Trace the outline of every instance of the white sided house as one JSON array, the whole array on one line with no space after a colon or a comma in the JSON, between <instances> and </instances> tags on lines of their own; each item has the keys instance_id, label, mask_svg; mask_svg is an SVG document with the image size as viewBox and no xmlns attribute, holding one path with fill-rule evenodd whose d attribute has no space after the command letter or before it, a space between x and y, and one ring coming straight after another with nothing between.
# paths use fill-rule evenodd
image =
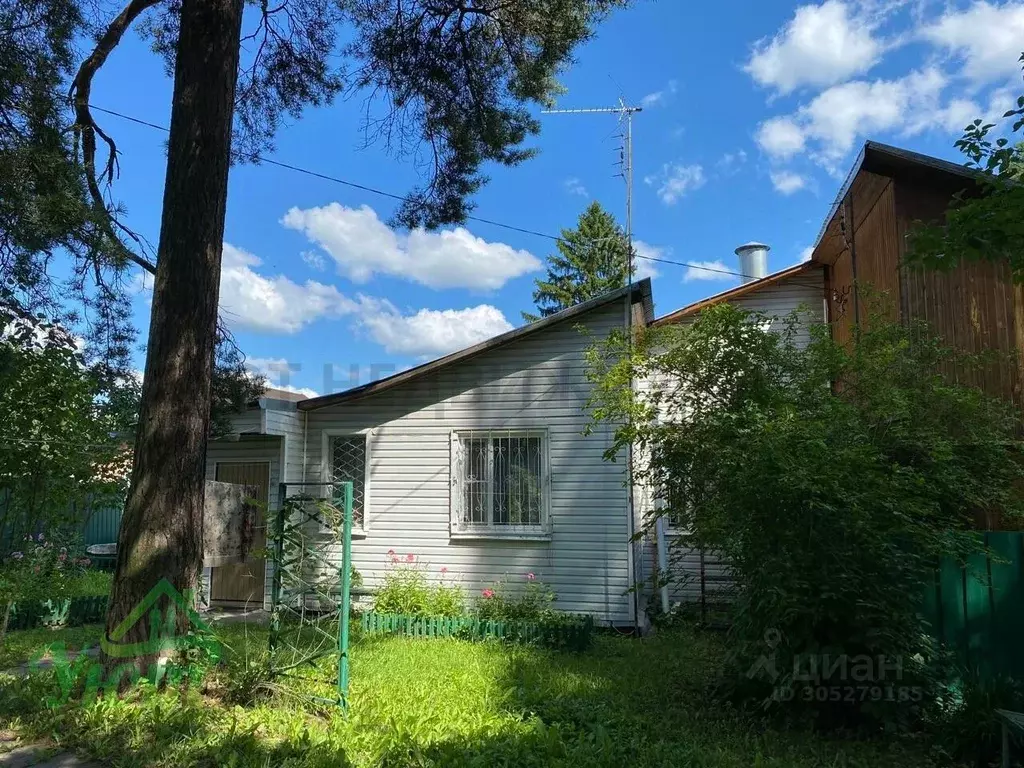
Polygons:
<instances>
[{"instance_id":1,"label":"white sided house","mask_svg":"<svg viewBox=\"0 0 1024 768\"><path fill-rule=\"evenodd\" d=\"M744 281L738 286L658 318L650 326L685 325L693 323L704 309L720 303L729 303L748 312L763 314L773 321L772 330L781 331L786 318L796 312L799 318L794 341L801 348L810 342L810 327L826 321L825 286L822 266L809 261L769 275L764 270L768 247L758 243L750 243L737 249ZM669 583L658 595L645 588L645 592L663 605L656 610L662 610L666 603L705 601L712 604L726 599L730 581L727 567L715 554L686 546L686 531L673 529L669 517L663 516L662 537L645 525L661 503L654 489L638 485L634 492L637 529L645 528L637 578L643 583L652 585L659 572L669 571ZM638 389L651 386L651 382L637 382Z\"/></svg>"},{"instance_id":2,"label":"white sided house","mask_svg":"<svg viewBox=\"0 0 1024 768\"><path fill-rule=\"evenodd\" d=\"M532 572L555 590L558 610L590 614L606 625L645 627L649 598L660 598L649 588L659 569L659 545L655 535L631 541L657 503L653 490L627 484L630 460L624 453L609 463L603 456L612 443L612 428L605 424L584 435L591 420L586 408L591 391L584 354L595 342L624 327L693 322L703 308L722 302L781 318L802 307L808 323L824 321L824 282L820 265L809 263L764 276L764 252L741 249L742 285L654 320L650 281L644 280L442 358L354 389L311 399L273 390L234 420L235 434L209 443L207 478L258 486L271 512L279 507L284 483L290 496L330 482L351 481L354 486L353 564L370 590L379 584L389 565L389 552L416 557L436 580L443 567L472 597L497 580L521 581ZM677 579L665 600L702 600L728 583L727 570L711 555L686 548L684 531L669 531L662 551ZM214 604L268 607L273 566L255 561L208 571L208 594Z\"/></svg>"},{"instance_id":3,"label":"white sided house","mask_svg":"<svg viewBox=\"0 0 1024 768\"><path fill-rule=\"evenodd\" d=\"M238 434L209 443L208 478L265 485L268 507L278 508L281 483L289 483L288 494L303 492L299 483L354 482L353 564L371 590L387 571L390 550L403 557L411 553L437 579L443 567L472 596L501 578L520 583L532 572L556 592L558 610L590 614L605 624L630 625L642 623L631 588L635 583L632 504L626 481L626 456L611 464L602 457L612 441L612 430L605 425L584 436L590 420L585 407L591 391L584 358L587 348L627 324L646 325L653 320L650 280L644 280L458 352L353 390L295 402L267 398L237 418ZM255 563L212 570L209 594L215 604L253 605L268 601L270 567Z\"/></svg>"}]
</instances>

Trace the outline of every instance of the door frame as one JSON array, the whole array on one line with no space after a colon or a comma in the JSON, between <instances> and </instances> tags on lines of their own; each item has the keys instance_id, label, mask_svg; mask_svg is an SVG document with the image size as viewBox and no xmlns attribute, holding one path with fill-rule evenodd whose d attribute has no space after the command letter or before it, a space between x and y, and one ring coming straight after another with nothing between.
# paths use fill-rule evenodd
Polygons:
<instances>
[{"instance_id":1,"label":"door frame","mask_svg":"<svg viewBox=\"0 0 1024 768\"><path fill-rule=\"evenodd\" d=\"M243 459L239 458L233 459L216 459L213 464L213 479L217 482L218 472L221 465L257 464L266 464L267 480L267 496L266 503L269 511L272 490L271 486L273 458L263 458ZM212 605L228 607L244 607L244 601L227 598L214 598L215 581L217 568L212 566L209 570L209 603ZM267 571L267 561L264 559L262 594L258 607L263 609L266 599Z\"/></svg>"}]
</instances>

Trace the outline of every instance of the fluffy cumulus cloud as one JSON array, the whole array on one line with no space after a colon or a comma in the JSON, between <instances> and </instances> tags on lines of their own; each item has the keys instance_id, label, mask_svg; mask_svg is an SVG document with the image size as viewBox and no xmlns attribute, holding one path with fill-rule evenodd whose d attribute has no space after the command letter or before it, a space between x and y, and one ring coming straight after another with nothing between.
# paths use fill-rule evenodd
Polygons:
<instances>
[{"instance_id":1,"label":"fluffy cumulus cloud","mask_svg":"<svg viewBox=\"0 0 1024 768\"><path fill-rule=\"evenodd\" d=\"M924 26L922 33L924 39L962 61L962 74L976 82L986 82L1015 75L1018 71L1018 58L1024 45L1024 4L1007 2L1001 5L982 1L960 9L950 8L936 20Z\"/></svg>"},{"instance_id":2,"label":"fluffy cumulus cloud","mask_svg":"<svg viewBox=\"0 0 1024 768\"><path fill-rule=\"evenodd\" d=\"M499 309L487 304L461 309L425 309L404 313L388 300L360 294L354 298L343 296L335 287L312 281L299 284L282 275L270 277L258 273L260 258L225 242L221 292L221 311L231 325L248 330L288 334L296 333L313 321L324 318L343 318L390 353L426 358L445 354L474 344L513 328ZM300 368L285 358L252 357L246 363L251 372L263 374L274 387L313 396L315 392L291 385L292 375Z\"/></svg>"},{"instance_id":3,"label":"fluffy cumulus cloud","mask_svg":"<svg viewBox=\"0 0 1024 768\"><path fill-rule=\"evenodd\" d=\"M669 253L669 249L649 244L641 240L633 240L633 249L635 253L634 266L634 279L639 280L656 277L660 274L656 266L658 262L651 260L665 258Z\"/></svg>"},{"instance_id":4,"label":"fluffy cumulus cloud","mask_svg":"<svg viewBox=\"0 0 1024 768\"><path fill-rule=\"evenodd\" d=\"M704 261L691 262L683 277L683 282L702 281L734 281L737 276L735 267L731 267L720 260Z\"/></svg>"},{"instance_id":5,"label":"fluffy cumulus cloud","mask_svg":"<svg viewBox=\"0 0 1024 768\"><path fill-rule=\"evenodd\" d=\"M250 330L289 334L296 333L309 324L321 318L339 317L351 313L357 306L354 301L344 296L333 286L313 281L299 284L282 275L267 278L254 270L262 263L256 255L224 242L220 291L220 312L229 325Z\"/></svg>"},{"instance_id":6,"label":"fluffy cumulus cloud","mask_svg":"<svg viewBox=\"0 0 1024 768\"><path fill-rule=\"evenodd\" d=\"M852 6L839 0L829 0L823 4L798 7L793 18L773 37L764 39L756 43L744 70L757 82L785 94L803 86L828 86L869 70L880 59L885 45L876 37L874 24L870 18L857 12Z\"/></svg>"},{"instance_id":7,"label":"fluffy cumulus cloud","mask_svg":"<svg viewBox=\"0 0 1024 768\"><path fill-rule=\"evenodd\" d=\"M664 165L660 173L646 176L644 180L646 184L654 186L658 196L665 205L674 205L688 193L703 186L706 180L703 168L700 164L686 165L678 163L669 163Z\"/></svg>"},{"instance_id":8,"label":"fluffy cumulus cloud","mask_svg":"<svg viewBox=\"0 0 1024 768\"><path fill-rule=\"evenodd\" d=\"M940 125L947 119L941 101L941 93L948 80L937 68L926 68L892 80L857 80L828 88L791 115L773 118L763 123L758 130L757 139L762 149L774 159L785 160L808 148L823 165L830 166L850 152L859 138L873 133L895 131L902 135L913 135L935 125Z\"/></svg>"},{"instance_id":9,"label":"fluffy cumulus cloud","mask_svg":"<svg viewBox=\"0 0 1024 768\"><path fill-rule=\"evenodd\" d=\"M270 388L303 395L308 398L317 397L319 393L311 388L294 386L291 382L292 376L301 370L301 365L283 358L248 357L245 362L245 368L254 374L262 375L266 380L268 388Z\"/></svg>"},{"instance_id":10,"label":"fluffy cumulus cloud","mask_svg":"<svg viewBox=\"0 0 1024 768\"><path fill-rule=\"evenodd\" d=\"M422 309L412 314L404 314L387 300L361 297L362 311L359 324L373 340L382 345L387 352L426 358L442 355L470 346L514 328L499 309L486 304L459 310L452 309L442 310Z\"/></svg>"},{"instance_id":11,"label":"fluffy cumulus cloud","mask_svg":"<svg viewBox=\"0 0 1024 768\"><path fill-rule=\"evenodd\" d=\"M799 174L790 171L782 170L770 172L770 178L775 190L784 195L790 195L805 188L807 184L806 178Z\"/></svg>"},{"instance_id":12,"label":"fluffy cumulus cloud","mask_svg":"<svg viewBox=\"0 0 1024 768\"><path fill-rule=\"evenodd\" d=\"M785 160L803 151L806 141L803 129L791 117L773 117L763 122L758 128L756 135L756 140L761 149L774 158Z\"/></svg>"},{"instance_id":13,"label":"fluffy cumulus cloud","mask_svg":"<svg viewBox=\"0 0 1024 768\"><path fill-rule=\"evenodd\" d=\"M356 282L365 283L376 274L392 275L436 289L461 288L496 291L512 279L541 268L541 262L529 252L515 249L503 243L489 242L472 234L463 227L435 232L416 229L406 234L395 231L382 222L371 207L348 208L335 202L325 206L307 209L291 208L282 219L283 226L302 232L332 257L340 273Z\"/></svg>"}]
</instances>

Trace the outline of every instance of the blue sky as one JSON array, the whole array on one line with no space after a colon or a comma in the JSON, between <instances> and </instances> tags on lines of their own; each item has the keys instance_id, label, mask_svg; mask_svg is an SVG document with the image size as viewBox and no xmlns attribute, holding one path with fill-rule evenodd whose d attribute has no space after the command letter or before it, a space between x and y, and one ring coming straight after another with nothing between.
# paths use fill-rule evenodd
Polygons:
<instances>
[{"instance_id":1,"label":"blue sky","mask_svg":"<svg viewBox=\"0 0 1024 768\"><path fill-rule=\"evenodd\" d=\"M1021 90L1017 58L1024 47L1024 3L873 0L797 5L779 2L684 3L678 0L639 0L607 21L560 78L566 89L560 108L614 105L620 96L645 108L635 121L634 231L640 253L735 271L734 247L754 238L771 244L769 270L783 269L803 259L864 139L872 138L958 161L952 142L973 117L1001 115ZM323 395L415 364L517 326L553 241L476 222L438 233L394 231L387 226L395 201L275 166L238 166L230 173L221 308L245 353L273 382ZM476 196L476 215L528 229L557 235L595 198L621 218L625 191L616 171L618 132L614 116L543 116L543 132L531 142L541 154L518 168L490 168L491 182ZM418 178L412 163L363 146L359 97L307 113L280 130L274 159L398 194L411 190ZM117 141L123 155L114 194L127 208L127 222L155 244L157 240L165 161L163 133L103 114L101 124ZM128 36L95 81L92 103L163 125L168 124L171 85L161 62L137 36ZM653 270L656 310L661 315L736 284L736 278L705 270L645 262ZM136 295L137 321L144 334L149 299L144 289Z\"/></svg>"}]
</instances>

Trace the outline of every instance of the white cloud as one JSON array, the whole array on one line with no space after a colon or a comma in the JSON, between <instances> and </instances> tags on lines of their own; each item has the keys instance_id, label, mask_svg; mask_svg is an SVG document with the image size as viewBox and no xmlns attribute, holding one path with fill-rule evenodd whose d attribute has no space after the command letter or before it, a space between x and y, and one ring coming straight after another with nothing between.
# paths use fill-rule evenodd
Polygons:
<instances>
[{"instance_id":1,"label":"white cloud","mask_svg":"<svg viewBox=\"0 0 1024 768\"><path fill-rule=\"evenodd\" d=\"M283 275L267 278L253 270L262 262L257 256L224 242L220 292L220 310L229 325L260 331L289 334L298 332L308 324L324 317L339 317L355 310L357 306L352 300L345 297L334 286L312 281L299 285Z\"/></svg>"},{"instance_id":2,"label":"white cloud","mask_svg":"<svg viewBox=\"0 0 1024 768\"><path fill-rule=\"evenodd\" d=\"M315 390L311 388L297 387L286 384L271 384L270 387L275 389L302 395L307 398L314 398L319 396L319 393Z\"/></svg>"},{"instance_id":3,"label":"white cloud","mask_svg":"<svg viewBox=\"0 0 1024 768\"><path fill-rule=\"evenodd\" d=\"M869 70L879 59L885 46L875 36L875 24L869 17L859 14L849 5L839 0L828 0L820 5L805 5L797 8L793 18L771 39L763 39L757 43L744 69L757 82L785 94L805 85L828 86Z\"/></svg>"},{"instance_id":4,"label":"white cloud","mask_svg":"<svg viewBox=\"0 0 1024 768\"><path fill-rule=\"evenodd\" d=\"M716 164L717 168L725 175L732 175L739 172L741 167L746 163L747 158L747 154L744 149L740 149L735 152L725 152Z\"/></svg>"},{"instance_id":5,"label":"white cloud","mask_svg":"<svg viewBox=\"0 0 1024 768\"><path fill-rule=\"evenodd\" d=\"M379 220L374 210L365 205L356 209L333 203L326 206L307 209L291 208L280 222L286 227L304 232L311 241L321 246L336 262L339 272L355 282L365 283L378 273L392 275L436 289L463 288L482 290L498 290L509 280L541 268L541 262L527 251L515 249L503 243L492 243L475 236L463 227L435 232L416 229L406 234L396 232Z\"/></svg>"},{"instance_id":6,"label":"white cloud","mask_svg":"<svg viewBox=\"0 0 1024 768\"><path fill-rule=\"evenodd\" d=\"M788 117L774 117L767 120L760 125L755 137L758 144L765 152L776 159L785 160L804 150L806 142L803 129L792 119Z\"/></svg>"},{"instance_id":7,"label":"white cloud","mask_svg":"<svg viewBox=\"0 0 1024 768\"><path fill-rule=\"evenodd\" d=\"M730 267L720 260L706 261L691 262L683 277L683 282L700 281L731 281L737 278L736 269Z\"/></svg>"},{"instance_id":8,"label":"white cloud","mask_svg":"<svg viewBox=\"0 0 1024 768\"><path fill-rule=\"evenodd\" d=\"M675 80L669 80L665 89L653 92L646 95L640 101L641 106L645 108L650 108L664 103L668 96L676 93L678 89L678 82Z\"/></svg>"},{"instance_id":9,"label":"white cloud","mask_svg":"<svg viewBox=\"0 0 1024 768\"><path fill-rule=\"evenodd\" d=\"M925 39L961 60L963 64L963 75L976 82L983 83L1013 75L1019 71L1018 59L1024 46L1024 5L1009 2L999 5L983 1L973 3L968 9L948 9L939 19L921 30Z\"/></svg>"},{"instance_id":10,"label":"white cloud","mask_svg":"<svg viewBox=\"0 0 1024 768\"><path fill-rule=\"evenodd\" d=\"M314 251L303 251L301 254L302 259L308 266L317 271L324 271L327 267L326 261L322 253Z\"/></svg>"},{"instance_id":11,"label":"white cloud","mask_svg":"<svg viewBox=\"0 0 1024 768\"><path fill-rule=\"evenodd\" d=\"M389 301L361 296L362 309L359 323L377 343L382 344L388 353L428 357L443 355L473 345L514 328L499 309L486 304L460 310L438 310L422 309L411 315L404 315Z\"/></svg>"},{"instance_id":12,"label":"white cloud","mask_svg":"<svg viewBox=\"0 0 1024 768\"><path fill-rule=\"evenodd\" d=\"M802 263L810 261L813 255L814 249L814 245L809 245L802 249L800 253L800 262Z\"/></svg>"},{"instance_id":13,"label":"white cloud","mask_svg":"<svg viewBox=\"0 0 1024 768\"><path fill-rule=\"evenodd\" d=\"M590 196L586 188L578 178L572 177L573 178L566 179L564 183L565 190L570 194L585 197Z\"/></svg>"},{"instance_id":14,"label":"white cloud","mask_svg":"<svg viewBox=\"0 0 1024 768\"><path fill-rule=\"evenodd\" d=\"M758 142L767 153L776 159L783 160L810 146L816 161L830 168L851 150L858 139L877 132L896 131L903 135L913 135L934 126L943 126L948 120L941 102L942 92L947 83L946 77L935 68L926 68L893 80L853 81L829 88L789 116L771 118L759 127Z\"/></svg>"},{"instance_id":15,"label":"white cloud","mask_svg":"<svg viewBox=\"0 0 1024 768\"><path fill-rule=\"evenodd\" d=\"M784 170L770 172L770 178L776 191L788 196L806 187L807 182L806 178L796 173Z\"/></svg>"},{"instance_id":16,"label":"white cloud","mask_svg":"<svg viewBox=\"0 0 1024 768\"><path fill-rule=\"evenodd\" d=\"M633 240L633 249L635 253L634 266L634 280L639 280L658 277L660 273L656 267L656 262L648 260L664 258L669 249L651 245L641 240Z\"/></svg>"},{"instance_id":17,"label":"white cloud","mask_svg":"<svg viewBox=\"0 0 1024 768\"><path fill-rule=\"evenodd\" d=\"M645 177L645 182L649 185L657 185L657 194L664 204L673 205L689 192L700 188L706 182L703 168L700 164L686 165L675 163L664 164L661 173Z\"/></svg>"}]
</instances>

